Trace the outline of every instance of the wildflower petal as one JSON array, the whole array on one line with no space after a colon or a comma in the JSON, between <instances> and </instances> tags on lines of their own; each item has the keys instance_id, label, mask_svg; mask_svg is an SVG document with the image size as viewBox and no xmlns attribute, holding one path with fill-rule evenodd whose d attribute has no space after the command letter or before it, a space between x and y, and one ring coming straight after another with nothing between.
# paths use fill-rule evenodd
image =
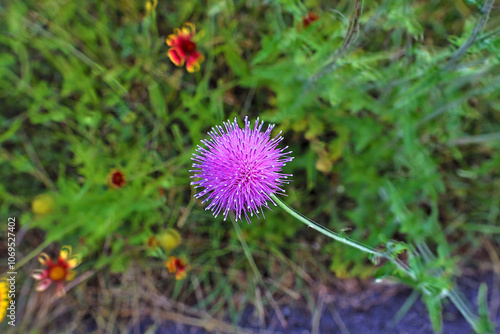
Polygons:
<instances>
[{"instance_id":1,"label":"wildflower petal","mask_svg":"<svg viewBox=\"0 0 500 334\"><path fill-rule=\"evenodd\" d=\"M193 73L199 71L200 69L201 68L199 63L197 62L193 62L191 63L186 65L186 68L189 73Z\"/></svg>"},{"instance_id":2,"label":"wildflower petal","mask_svg":"<svg viewBox=\"0 0 500 334\"><path fill-rule=\"evenodd\" d=\"M187 275L185 270L179 270L176 274L175 276L176 280L180 280L185 279Z\"/></svg>"},{"instance_id":3,"label":"wildflower petal","mask_svg":"<svg viewBox=\"0 0 500 334\"><path fill-rule=\"evenodd\" d=\"M38 258L38 260L41 264L45 266L49 266L52 262L49 256L45 253L41 253Z\"/></svg>"},{"instance_id":4,"label":"wildflower petal","mask_svg":"<svg viewBox=\"0 0 500 334\"><path fill-rule=\"evenodd\" d=\"M204 60L204 56L200 53L196 51L197 52L195 52L187 58L186 67L187 71L192 73L200 70L200 63Z\"/></svg>"},{"instance_id":5,"label":"wildflower petal","mask_svg":"<svg viewBox=\"0 0 500 334\"><path fill-rule=\"evenodd\" d=\"M48 277L48 273L47 270L37 269L33 271L32 275L31 275L33 279L37 280L41 280L46 278Z\"/></svg>"},{"instance_id":6,"label":"wildflower petal","mask_svg":"<svg viewBox=\"0 0 500 334\"><path fill-rule=\"evenodd\" d=\"M81 259L80 256L74 256L74 257L67 261L67 268L72 269L76 267L81 263Z\"/></svg>"},{"instance_id":7,"label":"wildflower petal","mask_svg":"<svg viewBox=\"0 0 500 334\"><path fill-rule=\"evenodd\" d=\"M66 277L66 281L70 281L74 280L74 277L75 279L77 273L75 272L77 271L72 270L68 270Z\"/></svg>"},{"instance_id":8,"label":"wildflower petal","mask_svg":"<svg viewBox=\"0 0 500 334\"><path fill-rule=\"evenodd\" d=\"M190 35L194 35L196 31L195 26L193 23L189 22L185 22L183 25L182 29L181 29L184 34Z\"/></svg>"},{"instance_id":9,"label":"wildflower petal","mask_svg":"<svg viewBox=\"0 0 500 334\"><path fill-rule=\"evenodd\" d=\"M36 288L36 292L37 291L41 292L46 290L50 285L53 282L50 279L46 278L39 282Z\"/></svg>"},{"instance_id":10,"label":"wildflower petal","mask_svg":"<svg viewBox=\"0 0 500 334\"><path fill-rule=\"evenodd\" d=\"M175 256L170 256L167 260L166 262L166 266L170 274L176 272L177 268L177 259Z\"/></svg>"},{"instance_id":11,"label":"wildflower petal","mask_svg":"<svg viewBox=\"0 0 500 334\"><path fill-rule=\"evenodd\" d=\"M67 245L66 245L62 247L60 252L59 255L59 259L64 261L68 259L71 255L72 251L72 247Z\"/></svg>"},{"instance_id":12,"label":"wildflower petal","mask_svg":"<svg viewBox=\"0 0 500 334\"><path fill-rule=\"evenodd\" d=\"M185 62L185 58L180 54L179 53L177 48L172 48L168 50L167 55L173 63L177 66L183 66L184 62Z\"/></svg>"},{"instance_id":13,"label":"wildflower petal","mask_svg":"<svg viewBox=\"0 0 500 334\"><path fill-rule=\"evenodd\" d=\"M169 46L176 46L178 43L178 39L177 35L173 34L171 34L167 36L166 43Z\"/></svg>"},{"instance_id":14,"label":"wildflower petal","mask_svg":"<svg viewBox=\"0 0 500 334\"><path fill-rule=\"evenodd\" d=\"M0 300L6 298L4 298L8 292L9 289L8 288L6 278L2 278L1 280L0 278Z\"/></svg>"}]
</instances>

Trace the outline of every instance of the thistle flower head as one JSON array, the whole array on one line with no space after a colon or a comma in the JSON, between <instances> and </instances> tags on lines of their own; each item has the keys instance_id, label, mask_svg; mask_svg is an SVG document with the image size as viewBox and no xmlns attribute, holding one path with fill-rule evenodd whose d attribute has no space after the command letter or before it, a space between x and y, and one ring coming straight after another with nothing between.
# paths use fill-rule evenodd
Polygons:
<instances>
[{"instance_id":1,"label":"thistle flower head","mask_svg":"<svg viewBox=\"0 0 500 334\"><path fill-rule=\"evenodd\" d=\"M290 151L285 152L288 147L278 148L278 144L282 141L281 131L276 137L271 138L271 132L275 125L268 125L266 130L262 131L263 123L256 120L252 129L249 121L246 116L244 129L239 128L236 117L233 123L229 121L224 123L224 126L217 126L208 133L211 139L201 141L206 147L198 147L192 159L195 170L190 170L195 174L190 177L200 179L190 183L197 188L202 188L200 192L195 195L196 199L207 195L203 202L210 202L205 210L211 210L216 218L221 212L225 219L232 210L236 216L236 221L244 216L248 223L254 214L259 218L259 210L264 217L262 207L268 207L268 201L276 205L271 198L271 194L284 194L283 184L289 183L288 177L292 174L283 174L280 169L294 158L289 156Z\"/></svg>"}]
</instances>

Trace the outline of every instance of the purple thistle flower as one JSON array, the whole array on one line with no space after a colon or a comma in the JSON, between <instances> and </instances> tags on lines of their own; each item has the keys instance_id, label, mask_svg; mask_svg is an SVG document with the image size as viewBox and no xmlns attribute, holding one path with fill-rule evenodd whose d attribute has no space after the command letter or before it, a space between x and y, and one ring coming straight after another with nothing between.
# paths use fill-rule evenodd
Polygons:
<instances>
[{"instance_id":1,"label":"purple thistle flower","mask_svg":"<svg viewBox=\"0 0 500 334\"><path fill-rule=\"evenodd\" d=\"M198 198L207 195L203 202L211 201L205 210L211 210L216 218L222 212L225 221L230 210L235 212L237 222L244 215L248 223L250 222L249 214L258 216L259 210L264 217L262 206L269 208L267 200L276 205L270 197L271 194L284 194L285 190L280 187L290 182L287 178L293 175L280 173L283 166L294 158L288 156L292 151L284 152L289 146L280 149L276 146L282 141L281 132L271 140L270 134L275 125L268 125L266 132L261 132L264 121L259 124L259 119L256 120L253 129L250 128L250 122L246 116L244 129L240 129L235 116L234 123L224 122L224 126L217 126L208 133L211 139L201 141L207 148L199 146L193 156L193 167L197 170L189 170L195 174L191 178L201 179L190 184L203 189L193 197Z\"/></svg>"}]
</instances>

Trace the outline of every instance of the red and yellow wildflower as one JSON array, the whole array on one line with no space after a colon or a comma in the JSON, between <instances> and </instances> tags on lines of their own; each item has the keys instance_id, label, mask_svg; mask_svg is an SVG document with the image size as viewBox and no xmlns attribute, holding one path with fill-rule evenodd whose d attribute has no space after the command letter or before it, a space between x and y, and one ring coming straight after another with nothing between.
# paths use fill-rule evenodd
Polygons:
<instances>
[{"instance_id":1,"label":"red and yellow wildflower","mask_svg":"<svg viewBox=\"0 0 500 334\"><path fill-rule=\"evenodd\" d=\"M182 66L186 63L186 68L188 72L195 72L200 70L200 63L204 60L204 56L199 52L197 50L197 45L193 40L196 31L193 23L186 22L181 29L175 29L173 34L169 35L166 40L166 44L171 47L168 51L167 54L171 61L177 66Z\"/></svg>"},{"instance_id":2,"label":"red and yellow wildflower","mask_svg":"<svg viewBox=\"0 0 500 334\"><path fill-rule=\"evenodd\" d=\"M175 277L177 280L181 280L185 278L186 274L189 269L189 267L185 259L179 258L174 256L170 256L166 262L166 266L170 274L171 273L175 273Z\"/></svg>"},{"instance_id":3,"label":"red and yellow wildflower","mask_svg":"<svg viewBox=\"0 0 500 334\"><path fill-rule=\"evenodd\" d=\"M126 182L126 176L124 172L116 168L111 170L109 174L108 173L107 182L108 186L115 189L120 188L125 186Z\"/></svg>"},{"instance_id":4,"label":"red and yellow wildflower","mask_svg":"<svg viewBox=\"0 0 500 334\"><path fill-rule=\"evenodd\" d=\"M54 282L56 285L56 293L58 297L65 296L64 281L70 281L74 279L77 273L72 269L80 265L81 259L79 255L72 255L72 248L69 246L62 246L58 259L54 262L46 253L42 253L38 258L39 262L47 268L35 270L32 275L33 279L40 281L35 289L38 291L44 291Z\"/></svg>"}]
</instances>

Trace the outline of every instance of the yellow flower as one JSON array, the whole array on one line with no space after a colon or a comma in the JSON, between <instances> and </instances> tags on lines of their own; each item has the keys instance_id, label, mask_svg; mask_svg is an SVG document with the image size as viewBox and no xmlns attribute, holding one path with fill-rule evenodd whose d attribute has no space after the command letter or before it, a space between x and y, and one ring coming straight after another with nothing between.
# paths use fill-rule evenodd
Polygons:
<instances>
[{"instance_id":1,"label":"yellow flower","mask_svg":"<svg viewBox=\"0 0 500 334\"><path fill-rule=\"evenodd\" d=\"M1 278L3 279L0 279L0 322L2 322L6 315L9 304L10 299L8 296L8 292L9 290L7 282L5 278Z\"/></svg>"},{"instance_id":2,"label":"yellow flower","mask_svg":"<svg viewBox=\"0 0 500 334\"><path fill-rule=\"evenodd\" d=\"M50 194L40 194L35 197L32 202L32 209L35 214L40 215L45 215L53 211L53 210L55 206L55 202L53 198Z\"/></svg>"}]
</instances>

